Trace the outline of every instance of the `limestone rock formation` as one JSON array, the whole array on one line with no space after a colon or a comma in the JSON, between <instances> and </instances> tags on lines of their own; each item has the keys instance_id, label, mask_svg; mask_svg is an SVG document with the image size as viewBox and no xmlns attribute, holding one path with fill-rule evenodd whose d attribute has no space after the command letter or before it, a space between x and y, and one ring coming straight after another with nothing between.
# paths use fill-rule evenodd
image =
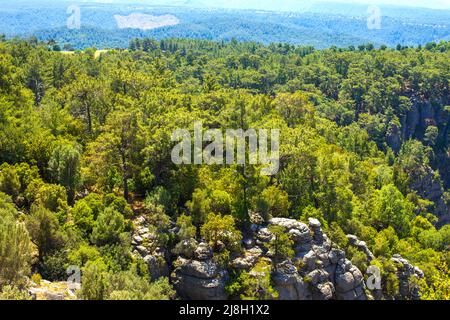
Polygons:
<instances>
[{"instance_id":1,"label":"limestone rock formation","mask_svg":"<svg viewBox=\"0 0 450 320\"><path fill-rule=\"evenodd\" d=\"M277 265L276 271L273 273L272 278L275 284L275 289L278 291L280 300L310 300L311 296L310 292L308 288L308 284L304 281L302 276L299 273L296 267L289 261L285 261Z\"/></svg>"},{"instance_id":2,"label":"limestone rock formation","mask_svg":"<svg viewBox=\"0 0 450 320\"><path fill-rule=\"evenodd\" d=\"M149 228L146 221L145 216L140 216L134 221L135 225L135 231L132 237L132 244L134 248L133 252L135 256L142 258L147 263L149 272L153 281L161 277L167 277L170 273L168 264L169 256L166 248L162 248L155 245L155 241L157 237Z\"/></svg>"},{"instance_id":3,"label":"limestone rock formation","mask_svg":"<svg viewBox=\"0 0 450 320\"><path fill-rule=\"evenodd\" d=\"M356 300L366 299L364 282L362 273L346 258L344 251L333 247L332 243L322 230L320 222L316 219L309 219L309 225L292 219L282 218L274 218L269 221L270 226L251 226L255 232L256 244L262 246L271 240L273 236L268 227L274 225L283 227L291 236L294 242L295 257L294 261L286 261L277 265L272 275L275 284L275 288L279 293L279 299L288 300L300 300L307 299L328 300L333 299ZM296 266L301 266L299 270Z\"/></svg>"},{"instance_id":4,"label":"limestone rock formation","mask_svg":"<svg viewBox=\"0 0 450 320\"><path fill-rule=\"evenodd\" d=\"M227 299L227 295L225 291L225 287L228 280L228 272L217 265L212 259L212 251L206 243L200 243L195 253L195 259L187 259L183 257L178 257L174 264L175 268L171 276L174 286L180 296L185 299L196 300L222 300Z\"/></svg>"},{"instance_id":5,"label":"limestone rock formation","mask_svg":"<svg viewBox=\"0 0 450 320\"><path fill-rule=\"evenodd\" d=\"M415 277L419 279L423 278L424 276L423 272L417 267L415 267L409 263L409 261L396 254L390 259L397 265L397 274L399 281L399 289L400 299L415 300L420 300L419 287L412 285L410 281L411 277Z\"/></svg>"},{"instance_id":6,"label":"limestone rock formation","mask_svg":"<svg viewBox=\"0 0 450 320\"><path fill-rule=\"evenodd\" d=\"M30 288L28 290L32 300L77 300L76 293L80 286L77 284L66 282L52 282L45 280L41 280L39 284L32 283Z\"/></svg>"},{"instance_id":7,"label":"limestone rock formation","mask_svg":"<svg viewBox=\"0 0 450 320\"><path fill-rule=\"evenodd\" d=\"M448 97L438 103L429 101L425 101L419 97L410 97L412 103L411 107L401 119L401 131L396 127L388 134L387 139L388 144L392 147L395 152L399 151L402 143L412 138L422 138L429 125L434 125L441 130L447 130L449 119L449 115L442 106L450 104ZM433 165L433 169L429 166L424 166L419 170L415 170L410 173L411 188L416 191L422 197L434 202L435 206L433 212L439 219L438 227L450 222L450 209L445 200L444 192L449 186L442 183L444 181L449 181L450 171L447 166L448 156L447 151L436 151L436 160ZM442 178L442 181L434 173L438 170Z\"/></svg>"},{"instance_id":8,"label":"limestone rock formation","mask_svg":"<svg viewBox=\"0 0 450 320\"><path fill-rule=\"evenodd\" d=\"M271 277L280 300L367 300L372 296L379 297L380 292L369 293L366 288L362 272L347 258L343 250L335 246L323 231L320 222L316 219L310 218L307 224L293 219L281 218L273 218L266 222L254 213L251 227L243 232L242 251L232 255L227 269L220 266L214 261L212 248L206 243L192 240L193 250L187 255L173 257L170 279L180 298L196 300L221 300L229 298L225 289L230 279L228 270L250 272L260 259L271 261L266 245L274 236L270 230L271 225L281 226L292 237L295 256L273 266ZM135 248L135 254L140 255L147 263L152 276L159 277L168 275L170 256L167 249L151 246L154 236L146 225L145 220L140 219L133 237L133 244ZM423 277L423 273L400 256L395 256L391 259L396 263L400 282L400 299L420 299L418 288L411 287L409 279L413 276L419 278ZM347 235L350 244L365 254L368 265L375 257L365 243L353 235Z\"/></svg>"},{"instance_id":9,"label":"limestone rock formation","mask_svg":"<svg viewBox=\"0 0 450 320\"><path fill-rule=\"evenodd\" d=\"M374 255L372 253L368 248L365 242L364 241L360 241L355 235L347 235L348 241L349 239L349 244L355 247L359 250L363 252L366 256L367 260L367 262L369 262L375 259Z\"/></svg>"}]
</instances>

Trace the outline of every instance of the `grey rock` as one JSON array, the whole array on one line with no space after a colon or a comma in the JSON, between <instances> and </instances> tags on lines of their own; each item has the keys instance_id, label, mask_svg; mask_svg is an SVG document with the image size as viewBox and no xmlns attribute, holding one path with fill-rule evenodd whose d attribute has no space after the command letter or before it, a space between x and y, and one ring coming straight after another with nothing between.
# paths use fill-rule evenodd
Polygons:
<instances>
[{"instance_id":1,"label":"grey rock","mask_svg":"<svg viewBox=\"0 0 450 320\"><path fill-rule=\"evenodd\" d=\"M347 272L336 275L336 290L340 292L346 292L351 290L355 288L355 280L353 274L350 272Z\"/></svg>"},{"instance_id":2,"label":"grey rock","mask_svg":"<svg viewBox=\"0 0 450 320\"><path fill-rule=\"evenodd\" d=\"M328 273L325 271L321 269L317 269L312 271L306 276L310 279L310 283L314 286L316 286L320 283L323 283L328 281Z\"/></svg>"},{"instance_id":3,"label":"grey rock","mask_svg":"<svg viewBox=\"0 0 450 320\"><path fill-rule=\"evenodd\" d=\"M179 265L179 268L184 275L190 276L202 279L209 279L217 277L220 270L219 269L216 263L211 260L203 261L191 260L187 260L179 257L177 261Z\"/></svg>"},{"instance_id":4,"label":"grey rock","mask_svg":"<svg viewBox=\"0 0 450 320\"><path fill-rule=\"evenodd\" d=\"M141 236L137 235L136 235L132 237L134 238L133 239L135 243L139 245L143 242L143 238Z\"/></svg>"},{"instance_id":5,"label":"grey rock","mask_svg":"<svg viewBox=\"0 0 450 320\"><path fill-rule=\"evenodd\" d=\"M255 242L254 239L250 238L246 238L242 240L242 242L244 246L246 249L250 249L254 247L255 246Z\"/></svg>"},{"instance_id":6,"label":"grey rock","mask_svg":"<svg viewBox=\"0 0 450 320\"><path fill-rule=\"evenodd\" d=\"M268 228L262 228L258 231L257 238L257 244L263 244L269 242L273 238L273 234L270 232Z\"/></svg>"},{"instance_id":7,"label":"grey rock","mask_svg":"<svg viewBox=\"0 0 450 320\"><path fill-rule=\"evenodd\" d=\"M249 221L253 224L257 225L261 225L265 223L265 221L261 214L254 212L250 211L249 214Z\"/></svg>"},{"instance_id":8,"label":"grey rock","mask_svg":"<svg viewBox=\"0 0 450 320\"><path fill-rule=\"evenodd\" d=\"M293 264L288 261L282 263L277 265L277 270L273 273L272 278L274 282L274 286L279 294L279 300L307 300L312 298L308 289L308 285L303 281L302 277L298 274L297 270Z\"/></svg>"},{"instance_id":9,"label":"grey rock","mask_svg":"<svg viewBox=\"0 0 450 320\"><path fill-rule=\"evenodd\" d=\"M213 252L209 245L203 242L201 243L200 243L195 251L194 256L199 260L207 260L213 257Z\"/></svg>"},{"instance_id":10,"label":"grey rock","mask_svg":"<svg viewBox=\"0 0 450 320\"><path fill-rule=\"evenodd\" d=\"M328 253L328 257L329 259L331 264L337 264L339 260L344 258L345 256L345 252L339 249L333 249Z\"/></svg>"},{"instance_id":11,"label":"grey rock","mask_svg":"<svg viewBox=\"0 0 450 320\"><path fill-rule=\"evenodd\" d=\"M302 232L310 231L309 230L307 226L307 225L299 221L293 219L283 218L272 218L269 222L269 224L280 226L285 228L288 230L292 229L296 229Z\"/></svg>"},{"instance_id":12,"label":"grey rock","mask_svg":"<svg viewBox=\"0 0 450 320\"><path fill-rule=\"evenodd\" d=\"M318 300L330 300L333 298L334 292L335 291L333 283L329 282L325 282L327 283L322 283L318 285L313 295L313 299Z\"/></svg>"},{"instance_id":13,"label":"grey rock","mask_svg":"<svg viewBox=\"0 0 450 320\"><path fill-rule=\"evenodd\" d=\"M140 229L139 227L137 231L139 235L143 235L144 234L149 233L149 228L147 227L141 227Z\"/></svg>"},{"instance_id":14,"label":"grey rock","mask_svg":"<svg viewBox=\"0 0 450 320\"><path fill-rule=\"evenodd\" d=\"M423 272L417 267L410 264L409 261L400 256L401 255L396 254L390 259L395 263L397 267L397 276L399 279L399 298L402 299L415 300L419 300L420 296L419 287L411 284L410 279L411 277L415 277L419 279L424 276Z\"/></svg>"},{"instance_id":15,"label":"grey rock","mask_svg":"<svg viewBox=\"0 0 450 320\"><path fill-rule=\"evenodd\" d=\"M237 269L242 270L249 270L257 263L258 259L262 256L263 252L259 247L255 247L251 249L246 251L243 255L236 258L231 262L231 266Z\"/></svg>"},{"instance_id":16,"label":"grey rock","mask_svg":"<svg viewBox=\"0 0 450 320\"><path fill-rule=\"evenodd\" d=\"M318 258L314 251L310 250L303 258L303 261L307 269L308 270L312 270L316 269L317 265Z\"/></svg>"},{"instance_id":17,"label":"grey rock","mask_svg":"<svg viewBox=\"0 0 450 320\"><path fill-rule=\"evenodd\" d=\"M212 260L204 261L189 260L179 257L175 263L176 267L171 277L175 288L180 297L187 299L198 300L224 300L228 299L225 289L226 284L228 280L228 274L225 270L221 270Z\"/></svg>"},{"instance_id":18,"label":"grey rock","mask_svg":"<svg viewBox=\"0 0 450 320\"><path fill-rule=\"evenodd\" d=\"M150 254L149 250L145 247L141 245L139 246L136 247L136 248L140 255L144 257Z\"/></svg>"},{"instance_id":19,"label":"grey rock","mask_svg":"<svg viewBox=\"0 0 450 320\"><path fill-rule=\"evenodd\" d=\"M320 221L314 218L310 218L308 219L309 225L310 227L313 231L321 228L321 224Z\"/></svg>"},{"instance_id":20,"label":"grey rock","mask_svg":"<svg viewBox=\"0 0 450 320\"><path fill-rule=\"evenodd\" d=\"M154 280L158 279L162 277L168 277L169 275L169 269L166 259L165 261L164 253L161 252L150 255L145 256L143 260L145 261L148 266L148 269L152 280Z\"/></svg>"},{"instance_id":21,"label":"grey rock","mask_svg":"<svg viewBox=\"0 0 450 320\"><path fill-rule=\"evenodd\" d=\"M355 235L347 235L347 239L349 240L349 244L356 248L365 254L367 259L367 262L369 262L375 259L375 257L369 249L364 241L360 241Z\"/></svg>"}]
</instances>

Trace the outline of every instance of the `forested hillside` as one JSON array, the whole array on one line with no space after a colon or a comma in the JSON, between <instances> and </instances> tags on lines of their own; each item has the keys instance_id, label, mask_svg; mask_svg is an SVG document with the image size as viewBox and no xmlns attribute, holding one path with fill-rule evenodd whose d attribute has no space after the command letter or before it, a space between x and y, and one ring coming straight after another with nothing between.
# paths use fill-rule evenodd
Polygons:
<instances>
[{"instance_id":1,"label":"forested hillside","mask_svg":"<svg viewBox=\"0 0 450 320\"><path fill-rule=\"evenodd\" d=\"M247 1L242 2L242 7L248 6L248 10L211 7L207 5L208 1L178 1L174 2L133 0L127 1L83 1L15 0L4 3L0 9L0 33L5 33L8 38L36 36L40 41L55 41L61 47L83 49L94 46L101 49L118 48L126 48L130 40L134 38L150 37L158 39L183 38L223 41L229 41L233 39L265 43L280 42L300 45L311 45L317 48L327 48L333 45L344 47L372 42L376 47L384 44L393 48L399 43L404 46L415 46L433 41L450 40L450 10L435 10L423 8L412 8L380 5L380 26L376 28L368 28L368 20L372 15L367 5L339 3L335 4L310 1L289 1L290 5L295 4L292 9L284 7L286 0L276 1L252 2L258 8L267 8L263 10L253 9ZM159 17L170 14L179 20L178 24L145 30L136 27L120 28L116 20L115 15L127 16L134 13L139 13ZM75 12L79 12L80 26L67 28L68 20ZM69 11L75 4L79 11Z\"/></svg>"},{"instance_id":2,"label":"forested hillside","mask_svg":"<svg viewBox=\"0 0 450 320\"><path fill-rule=\"evenodd\" d=\"M67 281L67 266L80 266L83 275L82 286L75 296L82 299L172 299L177 297L263 299L304 297L298 293L292 297L280 279L292 265L296 271L288 276L310 289L312 297L349 299L348 289L358 298L393 299L450 299L450 193L450 42L430 43L420 48L374 49L373 45L323 50L285 44L223 43L195 40L132 40L129 50L113 50L99 54L94 49L68 54L53 51L36 41L14 40L0 42L0 293L2 299L29 299L28 289L45 281ZM205 128L275 128L281 131L280 170L275 176L262 176L258 165L176 165L171 161L172 133L177 128L193 129L194 121L202 121ZM345 284L361 282L371 264L381 269L382 285L376 293L355 285L346 290Z\"/></svg>"}]
</instances>

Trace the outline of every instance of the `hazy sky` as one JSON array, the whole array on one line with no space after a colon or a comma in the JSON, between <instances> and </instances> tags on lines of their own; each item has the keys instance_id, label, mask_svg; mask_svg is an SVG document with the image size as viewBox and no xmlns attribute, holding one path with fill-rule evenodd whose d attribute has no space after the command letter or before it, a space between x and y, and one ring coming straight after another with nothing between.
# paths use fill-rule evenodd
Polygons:
<instances>
[{"instance_id":1,"label":"hazy sky","mask_svg":"<svg viewBox=\"0 0 450 320\"><path fill-rule=\"evenodd\" d=\"M321 0L328 2L339 2L354 3L385 4L398 5L413 6L424 7L444 9L450 9L450 0ZM304 0L297 0L300 1L306 1Z\"/></svg>"}]
</instances>

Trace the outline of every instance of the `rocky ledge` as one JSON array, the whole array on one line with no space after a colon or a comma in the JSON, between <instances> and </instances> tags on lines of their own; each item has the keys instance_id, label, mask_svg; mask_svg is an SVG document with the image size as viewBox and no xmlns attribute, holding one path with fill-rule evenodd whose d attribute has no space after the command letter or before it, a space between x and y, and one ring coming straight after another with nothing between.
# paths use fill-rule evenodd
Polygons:
<instances>
[{"instance_id":1,"label":"rocky ledge","mask_svg":"<svg viewBox=\"0 0 450 320\"><path fill-rule=\"evenodd\" d=\"M140 255L148 264L151 274L157 277L169 275L169 264L171 268L170 278L180 298L198 300L223 300L229 298L225 289L230 278L229 271L250 271L262 258L269 262L273 265L271 277L280 300L363 300L377 298L377 293L367 290L362 272L347 258L345 252L336 246L332 242L322 230L321 223L316 219L310 218L307 224L292 219L282 218L273 218L267 223L263 223L261 219L257 219L258 223L253 223L242 241L243 249L239 255L233 256L227 270L216 263L213 258L213 251L206 242L195 243L196 249L191 257L178 256L170 264L166 248L149 249L152 237L145 225L145 221L139 221L133 241L135 248L135 254ZM271 241L274 236L270 230L272 225L281 227L292 237L295 257L275 264L271 253L266 248L265 244ZM419 278L424 276L418 268L411 265L408 261L397 255L391 259L398 264L398 275L400 286L400 299L419 299L419 294L417 288L410 288L408 279L413 275ZM375 258L364 242L359 240L356 236L348 235L349 244L366 254L368 264Z\"/></svg>"}]
</instances>

